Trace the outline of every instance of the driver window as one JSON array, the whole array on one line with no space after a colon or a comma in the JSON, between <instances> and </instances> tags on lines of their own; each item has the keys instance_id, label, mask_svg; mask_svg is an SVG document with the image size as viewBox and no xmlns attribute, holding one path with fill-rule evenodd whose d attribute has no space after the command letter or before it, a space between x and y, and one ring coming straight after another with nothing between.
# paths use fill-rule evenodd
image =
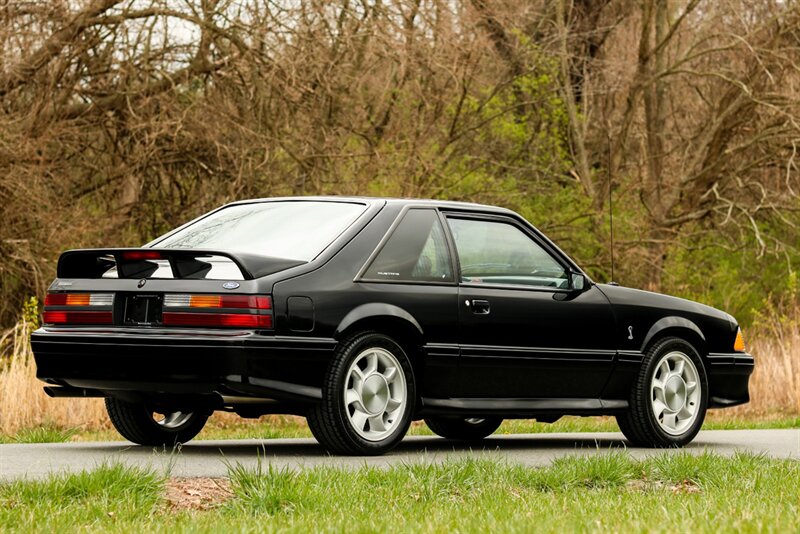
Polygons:
<instances>
[{"instance_id":1,"label":"driver window","mask_svg":"<svg viewBox=\"0 0 800 534\"><path fill-rule=\"evenodd\" d=\"M502 222L493 221L450 218L448 222L454 239L461 267L461 281L470 283L507 284L560 288L568 288L568 275L564 268L533 240L514 225Z\"/></svg>"}]
</instances>

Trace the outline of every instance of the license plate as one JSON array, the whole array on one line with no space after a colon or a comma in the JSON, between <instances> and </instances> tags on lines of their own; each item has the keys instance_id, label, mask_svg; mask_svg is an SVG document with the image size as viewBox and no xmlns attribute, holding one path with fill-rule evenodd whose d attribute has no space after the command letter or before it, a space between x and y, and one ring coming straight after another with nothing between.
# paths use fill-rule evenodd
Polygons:
<instances>
[{"instance_id":1,"label":"license plate","mask_svg":"<svg viewBox=\"0 0 800 534\"><path fill-rule=\"evenodd\" d=\"M160 325L162 320L163 296L159 295L131 295L126 298L124 313L124 325L145 326Z\"/></svg>"}]
</instances>

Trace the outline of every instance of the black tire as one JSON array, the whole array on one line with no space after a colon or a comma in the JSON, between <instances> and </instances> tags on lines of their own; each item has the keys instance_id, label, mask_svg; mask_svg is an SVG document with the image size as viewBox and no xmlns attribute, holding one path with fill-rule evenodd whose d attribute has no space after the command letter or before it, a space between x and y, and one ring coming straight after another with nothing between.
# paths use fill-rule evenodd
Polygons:
<instances>
[{"instance_id":1,"label":"black tire","mask_svg":"<svg viewBox=\"0 0 800 534\"><path fill-rule=\"evenodd\" d=\"M322 388L322 401L310 409L307 415L307 419L311 432L320 444L331 453L347 455L380 455L390 450L400 442L409 428L416 401L416 391L413 370L409 359L404 349L389 336L373 332L367 332L353 336L339 345L326 373ZM404 408L397 408L402 414L394 418L392 427L387 429L387 436L378 440L368 440L358 433L351 422L351 407L345 404L344 393L351 379L347 374L352 364L372 348L376 348L390 353L400 365L405 385L405 401Z\"/></svg>"},{"instance_id":2,"label":"black tire","mask_svg":"<svg viewBox=\"0 0 800 534\"><path fill-rule=\"evenodd\" d=\"M114 398L106 398L105 403L107 412L114 427L125 439L137 444L147 446L173 446L180 443L186 443L195 437L203 428L208 418L204 413L193 412L184 414L188 417L171 427L160 424L153 417L153 410L143 403L135 403L127 402Z\"/></svg>"},{"instance_id":3,"label":"black tire","mask_svg":"<svg viewBox=\"0 0 800 534\"><path fill-rule=\"evenodd\" d=\"M481 418L470 418L441 416L425 418L425 422L434 433L444 438L454 440L480 440L485 438L494 433L502 423L503 419L495 417Z\"/></svg>"},{"instance_id":4,"label":"black tire","mask_svg":"<svg viewBox=\"0 0 800 534\"><path fill-rule=\"evenodd\" d=\"M702 360L696 349L686 340L675 337L668 337L655 342L647 352L631 393L628 411L616 417L620 429L630 443L635 446L659 448L681 447L692 441L699 431L704 421L708 403L708 383L707 374ZM659 366L669 355L678 353L684 355L693 363L697 374L696 387L700 389L697 401L686 398L685 402L697 410L694 419L687 417L684 429L676 428L674 432L668 432L654 413L654 394L651 388Z\"/></svg>"}]
</instances>

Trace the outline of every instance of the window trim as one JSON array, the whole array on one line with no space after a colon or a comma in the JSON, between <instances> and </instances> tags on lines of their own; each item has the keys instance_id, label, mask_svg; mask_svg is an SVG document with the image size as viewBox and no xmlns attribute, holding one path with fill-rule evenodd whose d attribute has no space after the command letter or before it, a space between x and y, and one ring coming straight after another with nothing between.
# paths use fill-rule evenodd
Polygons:
<instances>
[{"instance_id":1,"label":"window trim","mask_svg":"<svg viewBox=\"0 0 800 534\"><path fill-rule=\"evenodd\" d=\"M567 276L568 288L558 288L546 286L536 286L520 284L507 284L487 282L476 283L462 281L460 260L452 233L449 224L445 224L446 231L449 240L452 240L452 253L456 256L457 266L456 279L459 287L473 288L477 289L484 288L553 293L571 293L575 291L572 287L572 274L578 273L583 274L580 270L577 270L548 243L527 225L523 224L515 218L503 215L481 213L443 212L444 220L455 219L492 222L511 225L519 230L537 245L560 266L564 269Z\"/></svg>"},{"instance_id":2,"label":"window trim","mask_svg":"<svg viewBox=\"0 0 800 534\"><path fill-rule=\"evenodd\" d=\"M370 255L354 277L353 282L358 283L362 282L367 283L413 285L454 286L458 285L456 262L453 249L450 241L451 237L445 221L437 206L409 204L402 207L399 213ZM365 277L367 270L384 248L409 211L414 209L421 209L433 212L442 229L447 247L447 252L453 273L453 281L446 281L405 280L395 279L377 279Z\"/></svg>"}]
</instances>

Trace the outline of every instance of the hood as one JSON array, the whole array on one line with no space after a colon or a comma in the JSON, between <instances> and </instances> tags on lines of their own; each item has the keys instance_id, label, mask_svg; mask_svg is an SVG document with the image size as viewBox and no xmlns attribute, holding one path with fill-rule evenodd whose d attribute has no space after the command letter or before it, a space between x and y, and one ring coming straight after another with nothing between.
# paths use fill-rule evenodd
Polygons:
<instances>
[{"instance_id":1,"label":"hood","mask_svg":"<svg viewBox=\"0 0 800 534\"><path fill-rule=\"evenodd\" d=\"M638 289L621 286L605 284L597 284L598 288L602 291L613 305L648 306L663 309L669 309L679 312L709 316L728 321L735 325L736 321L730 314L710 306L686 299Z\"/></svg>"}]
</instances>

